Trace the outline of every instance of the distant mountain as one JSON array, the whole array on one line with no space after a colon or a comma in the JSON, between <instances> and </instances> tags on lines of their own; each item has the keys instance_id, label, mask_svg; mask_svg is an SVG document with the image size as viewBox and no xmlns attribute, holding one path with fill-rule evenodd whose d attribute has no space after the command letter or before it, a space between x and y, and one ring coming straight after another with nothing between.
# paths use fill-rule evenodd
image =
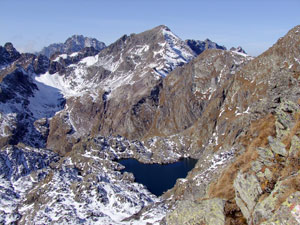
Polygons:
<instances>
[{"instance_id":1,"label":"distant mountain","mask_svg":"<svg viewBox=\"0 0 300 225\"><path fill-rule=\"evenodd\" d=\"M221 46L216 43L211 41L212 40L206 39L205 41L195 40L193 40L189 39L185 41L188 46L193 50L196 55L197 55L201 54L204 50L209 49L217 49L226 50L226 48L225 46Z\"/></svg>"},{"instance_id":2,"label":"distant mountain","mask_svg":"<svg viewBox=\"0 0 300 225\"><path fill-rule=\"evenodd\" d=\"M239 45L236 49L235 47L230 48L230 51L234 51L237 52L247 54L245 50L240 46Z\"/></svg>"},{"instance_id":3,"label":"distant mountain","mask_svg":"<svg viewBox=\"0 0 300 225\"><path fill-rule=\"evenodd\" d=\"M5 47L0 46L0 66L11 63L12 62L18 59L21 55L13 46L11 43L7 43L3 46Z\"/></svg>"},{"instance_id":4,"label":"distant mountain","mask_svg":"<svg viewBox=\"0 0 300 225\"><path fill-rule=\"evenodd\" d=\"M69 54L80 51L81 50L86 47L92 47L99 51L105 48L106 47L105 43L101 42L94 38L89 38L82 35L73 35L73 36L69 38L63 43L55 43L43 48L38 54L42 54L47 56L49 58L55 53L57 52Z\"/></svg>"}]
</instances>

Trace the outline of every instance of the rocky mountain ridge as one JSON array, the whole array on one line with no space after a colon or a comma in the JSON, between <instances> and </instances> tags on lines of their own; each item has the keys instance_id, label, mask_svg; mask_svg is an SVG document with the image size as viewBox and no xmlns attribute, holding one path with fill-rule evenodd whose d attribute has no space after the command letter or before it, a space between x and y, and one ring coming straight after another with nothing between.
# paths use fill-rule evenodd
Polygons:
<instances>
[{"instance_id":1,"label":"rocky mountain ridge","mask_svg":"<svg viewBox=\"0 0 300 225\"><path fill-rule=\"evenodd\" d=\"M55 43L43 48L40 52L37 53L37 55L41 54L46 56L49 58L54 54L58 52L61 54L70 54L81 51L83 49L88 47L88 48L92 47L98 51L100 51L106 47L105 43L101 42L94 38L89 38L82 35L74 35L69 38L63 43Z\"/></svg>"},{"instance_id":2,"label":"rocky mountain ridge","mask_svg":"<svg viewBox=\"0 0 300 225\"><path fill-rule=\"evenodd\" d=\"M100 52L92 47L83 49L75 54L57 54L50 58L28 54L17 54L11 44L1 48L5 59L0 72L1 79L0 108L1 145L0 164L1 182L0 223L7 224L11 223L28 224L34 222L69 224L101 224L106 223L127 224L266 224L277 221L288 224L296 224L299 220L299 155L299 98L300 50L299 25L292 30L267 51L255 59L236 49L230 51L219 49L209 49L197 56L191 48L165 26L159 26L143 33L124 36ZM118 172L123 167L113 160L123 158L134 158L147 163L164 163L176 161L181 157L194 157L200 160L185 179L178 179L176 186L159 198L148 192L145 187L134 182L133 174Z\"/></svg>"},{"instance_id":3,"label":"rocky mountain ridge","mask_svg":"<svg viewBox=\"0 0 300 225\"><path fill-rule=\"evenodd\" d=\"M199 55L207 49L216 49L227 50L225 46L221 46L214 42L213 42L209 39L207 39L203 41L197 40L193 40L189 39L185 41L190 48L194 51L196 55Z\"/></svg>"},{"instance_id":4,"label":"rocky mountain ridge","mask_svg":"<svg viewBox=\"0 0 300 225\"><path fill-rule=\"evenodd\" d=\"M286 157L294 157L300 150L296 141L299 135L299 130L297 116L299 108L299 65L298 61L299 53L299 25L277 42L273 47L244 66L235 76L227 91L221 91L227 95L222 104L217 98L212 104L215 114L210 109L208 114L202 116L195 131L190 132L190 136L199 137L201 141L207 137L208 130L212 129L208 143L202 151L202 155L196 167L183 184L178 182L173 198L177 196L183 200L178 202L175 210L167 216L167 224L194 224L194 221L200 221L204 224L262 224L270 224L276 221L282 224L299 224L299 212L293 207L288 211L284 204L290 204L289 195L295 196L299 191L299 182L295 182L299 169L299 162L289 163ZM211 128L203 127L204 124L210 124L216 121ZM234 152L235 157L225 157L230 152ZM209 209L213 211L214 217L209 216ZM283 169L290 172L284 173L279 173ZM189 209L191 213L185 213L184 209ZM274 218L269 211L276 212ZM291 139L295 141L292 148ZM283 210L285 214L279 215ZM299 204L299 199L294 204Z\"/></svg>"}]
</instances>

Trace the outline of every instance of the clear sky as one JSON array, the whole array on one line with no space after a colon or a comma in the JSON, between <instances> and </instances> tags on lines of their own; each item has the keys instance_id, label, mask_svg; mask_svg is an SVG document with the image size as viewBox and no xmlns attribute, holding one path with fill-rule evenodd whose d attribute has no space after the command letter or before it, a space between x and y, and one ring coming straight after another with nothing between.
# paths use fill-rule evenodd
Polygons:
<instances>
[{"instance_id":1,"label":"clear sky","mask_svg":"<svg viewBox=\"0 0 300 225\"><path fill-rule=\"evenodd\" d=\"M90 37L94 37L108 45L116 40L124 34L138 33L162 24L166 25L176 34L183 39L192 39L203 40L208 38L228 48L241 45L250 55L258 55L270 47L291 28L300 24L300 0L209 0L205 1L199 0L151 0L147 1L138 0L41 0L0 0L0 46L11 41L20 52L31 52L41 50L41 48L55 42L63 42L73 34L80 34Z\"/></svg>"}]
</instances>

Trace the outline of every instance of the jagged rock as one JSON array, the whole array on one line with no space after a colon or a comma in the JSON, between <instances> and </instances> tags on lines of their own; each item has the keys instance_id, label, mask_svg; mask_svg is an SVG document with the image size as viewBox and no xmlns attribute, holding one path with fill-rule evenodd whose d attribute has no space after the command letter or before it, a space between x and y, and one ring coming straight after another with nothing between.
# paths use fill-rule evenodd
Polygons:
<instances>
[{"instance_id":1,"label":"jagged rock","mask_svg":"<svg viewBox=\"0 0 300 225\"><path fill-rule=\"evenodd\" d=\"M261 225L278 224L300 224L300 192L298 191L289 196L286 200L286 201L282 203L280 207L276 211L272 213L271 218L270 218L266 221L262 222Z\"/></svg>"},{"instance_id":2,"label":"jagged rock","mask_svg":"<svg viewBox=\"0 0 300 225\"><path fill-rule=\"evenodd\" d=\"M263 165L263 163L258 161L255 161L251 163L252 165L251 169L255 172L257 173L258 172L262 169Z\"/></svg>"},{"instance_id":3,"label":"jagged rock","mask_svg":"<svg viewBox=\"0 0 300 225\"><path fill-rule=\"evenodd\" d=\"M50 60L49 71L50 74L53 74L57 72L62 75L65 73L68 73L68 66L72 64L75 64L79 62L84 58L88 57L89 56L93 56L97 55L100 51L92 47L85 47L79 51L69 55L65 54L60 54L62 53L58 52L52 55ZM100 68L101 71L101 69L105 70L102 68Z\"/></svg>"},{"instance_id":4,"label":"jagged rock","mask_svg":"<svg viewBox=\"0 0 300 225\"><path fill-rule=\"evenodd\" d=\"M269 168L266 168L264 173L264 177L268 180L271 181L273 177L273 174Z\"/></svg>"},{"instance_id":5,"label":"jagged rock","mask_svg":"<svg viewBox=\"0 0 300 225\"><path fill-rule=\"evenodd\" d=\"M50 64L50 61L46 56L42 55L38 55L34 60L33 66L34 68L35 73L38 74L42 74L47 72L49 68Z\"/></svg>"},{"instance_id":6,"label":"jagged rock","mask_svg":"<svg viewBox=\"0 0 300 225\"><path fill-rule=\"evenodd\" d=\"M192 202L188 201L182 201L171 213L167 215L166 220L166 224L179 225L183 224L192 225L200 224L215 225L224 225L225 223L224 206L225 202L224 200L215 198L216 199L204 200L199 203Z\"/></svg>"},{"instance_id":7,"label":"jagged rock","mask_svg":"<svg viewBox=\"0 0 300 225\"><path fill-rule=\"evenodd\" d=\"M298 105L293 102L289 101L283 101L277 109L276 112L277 121L276 122L276 130L278 137L282 137L286 136L289 132L293 123L295 120L294 116L293 118L294 113L299 111L298 107L296 106Z\"/></svg>"},{"instance_id":8,"label":"jagged rock","mask_svg":"<svg viewBox=\"0 0 300 225\"><path fill-rule=\"evenodd\" d=\"M9 64L15 61L16 60L21 57L21 54L16 50L12 44L12 43L9 42L4 45L4 47L0 46L0 66L7 64Z\"/></svg>"},{"instance_id":9,"label":"jagged rock","mask_svg":"<svg viewBox=\"0 0 300 225\"><path fill-rule=\"evenodd\" d=\"M298 155L297 154L299 153L300 145L300 138L298 136L294 135L291 140L291 146L289 152L289 157L292 158L297 158Z\"/></svg>"},{"instance_id":10,"label":"jagged rock","mask_svg":"<svg viewBox=\"0 0 300 225\"><path fill-rule=\"evenodd\" d=\"M266 160L271 161L273 160L274 156L273 152L270 149L266 148L259 147L258 146L257 151L259 155L259 158L264 161Z\"/></svg>"},{"instance_id":11,"label":"jagged rock","mask_svg":"<svg viewBox=\"0 0 300 225\"><path fill-rule=\"evenodd\" d=\"M236 49L235 47L230 48L230 51L233 51L245 54L247 54L245 50L240 46L239 45Z\"/></svg>"},{"instance_id":12,"label":"jagged rock","mask_svg":"<svg viewBox=\"0 0 300 225\"><path fill-rule=\"evenodd\" d=\"M206 39L205 41L195 40L187 40L185 41L189 47L193 50L196 55L199 55L207 49L215 49L226 50L226 48L225 46L221 46L216 43L211 41L212 40Z\"/></svg>"},{"instance_id":13,"label":"jagged rock","mask_svg":"<svg viewBox=\"0 0 300 225\"><path fill-rule=\"evenodd\" d=\"M47 137L49 133L49 126L48 119L46 118L42 118L40 119L35 121L34 123L34 127L40 132L43 137L47 138Z\"/></svg>"},{"instance_id":14,"label":"jagged rock","mask_svg":"<svg viewBox=\"0 0 300 225\"><path fill-rule=\"evenodd\" d=\"M287 156L286 146L281 142L279 140L275 140L271 137L268 137L269 143L271 148L274 153L282 156Z\"/></svg>"},{"instance_id":15,"label":"jagged rock","mask_svg":"<svg viewBox=\"0 0 300 225\"><path fill-rule=\"evenodd\" d=\"M233 77L235 73L252 59L247 58L240 55L225 51L211 49L200 55L190 63L183 67L178 69L169 75L164 81L162 86L164 87L159 96L159 106L156 112L154 123L149 131L148 136L153 136L158 134L163 135L170 135L189 129L201 116L206 122L208 118L204 119L203 113L207 108L210 102L216 99L216 107L222 104L226 96L228 81Z\"/></svg>"},{"instance_id":16,"label":"jagged rock","mask_svg":"<svg viewBox=\"0 0 300 225\"><path fill-rule=\"evenodd\" d=\"M272 167L274 164L274 155L270 149L266 149L266 148L259 147L258 149L257 147L257 151L259 154L259 158L256 160L260 163L267 166Z\"/></svg>"},{"instance_id":17,"label":"jagged rock","mask_svg":"<svg viewBox=\"0 0 300 225\"><path fill-rule=\"evenodd\" d=\"M256 204L258 199L262 192L262 190L259 182L255 176L251 174L246 174L238 173L238 174L234 181L234 186L236 193L235 199L236 203L239 207L247 220L250 221L252 212Z\"/></svg>"},{"instance_id":18,"label":"jagged rock","mask_svg":"<svg viewBox=\"0 0 300 225\"><path fill-rule=\"evenodd\" d=\"M84 37L83 35L73 35L73 36L69 38L63 43L58 43L52 44L47 47L43 48L41 52L38 53L44 55L49 58L55 53L57 52L69 54L80 51L86 47L92 47L97 50L100 51L106 47L106 45L102 42L98 41L97 39L93 38Z\"/></svg>"},{"instance_id":19,"label":"jagged rock","mask_svg":"<svg viewBox=\"0 0 300 225\"><path fill-rule=\"evenodd\" d=\"M252 215L252 219L248 218L249 223L251 224L251 220L254 224L258 224L262 221L266 219L270 219L274 213L274 211L277 208L279 199L284 195L284 193L288 191L290 187L285 184L284 186L284 181L278 181L274 189L270 194L268 197L261 201L258 201L256 205L252 210L253 210Z\"/></svg>"}]
</instances>

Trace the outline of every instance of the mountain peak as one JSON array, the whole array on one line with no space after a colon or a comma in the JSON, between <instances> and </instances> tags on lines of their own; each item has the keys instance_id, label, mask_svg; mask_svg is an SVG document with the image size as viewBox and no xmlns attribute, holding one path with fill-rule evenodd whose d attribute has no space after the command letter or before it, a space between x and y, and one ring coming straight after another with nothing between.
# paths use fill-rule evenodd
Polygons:
<instances>
[{"instance_id":1,"label":"mountain peak","mask_svg":"<svg viewBox=\"0 0 300 225\"><path fill-rule=\"evenodd\" d=\"M153 28L154 29L169 29L166 25L162 24L160 25L159 25Z\"/></svg>"},{"instance_id":2,"label":"mountain peak","mask_svg":"<svg viewBox=\"0 0 300 225\"><path fill-rule=\"evenodd\" d=\"M232 51L240 53L247 54L245 50L240 46L239 45L236 49L235 47L230 48L230 51Z\"/></svg>"},{"instance_id":3,"label":"mountain peak","mask_svg":"<svg viewBox=\"0 0 300 225\"><path fill-rule=\"evenodd\" d=\"M21 54L16 50L11 42L9 42L5 44L4 47L0 46L0 65L13 62L19 58L20 58Z\"/></svg>"},{"instance_id":4,"label":"mountain peak","mask_svg":"<svg viewBox=\"0 0 300 225\"><path fill-rule=\"evenodd\" d=\"M165 25L159 25L158 27L161 29L169 31L171 31L170 28Z\"/></svg>"},{"instance_id":5,"label":"mountain peak","mask_svg":"<svg viewBox=\"0 0 300 225\"><path fill-rule=\"evenodd\" d=\"M157 26L147 31L157 32L170 31L171 31L171 29L165 25L161 25Z\"/></svg>"}]
</instances>

